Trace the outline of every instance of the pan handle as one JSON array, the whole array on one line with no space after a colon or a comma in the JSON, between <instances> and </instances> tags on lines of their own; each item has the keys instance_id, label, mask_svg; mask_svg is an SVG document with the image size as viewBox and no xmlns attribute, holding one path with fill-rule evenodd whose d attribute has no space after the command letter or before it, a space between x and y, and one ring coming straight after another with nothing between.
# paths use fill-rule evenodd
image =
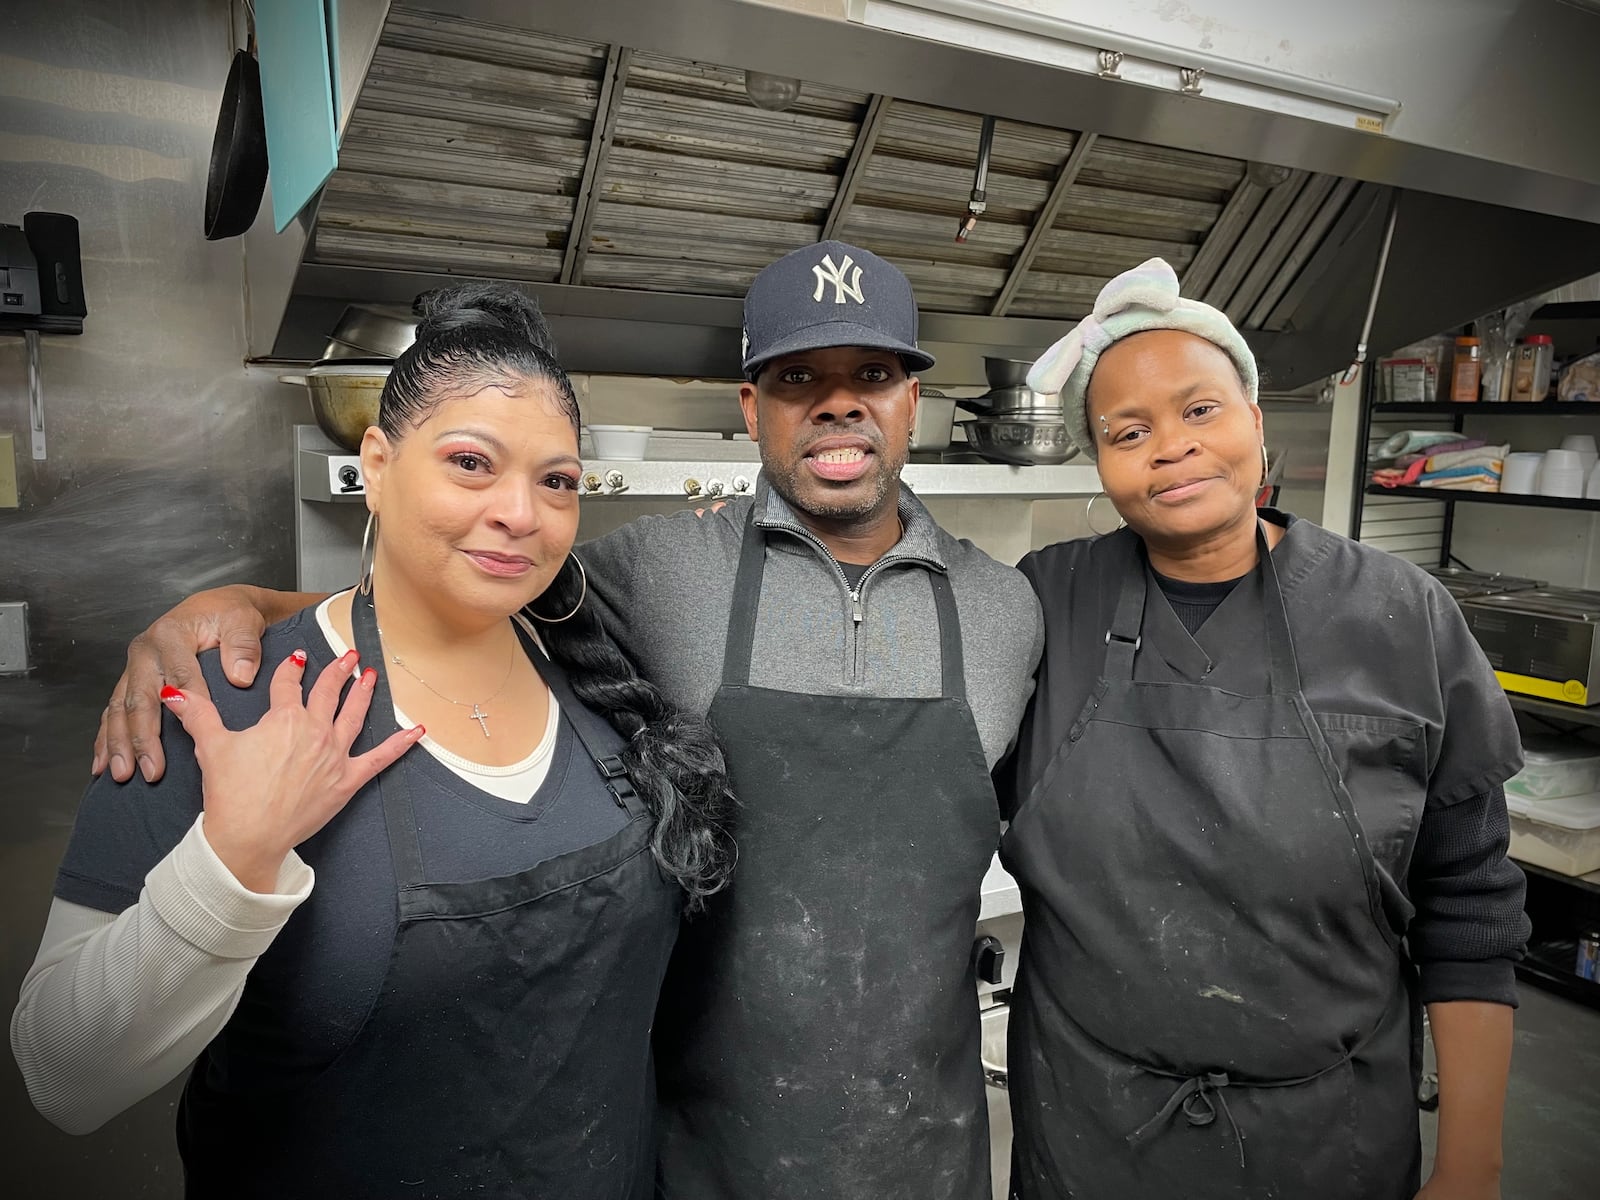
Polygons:
<instances>
[{"instance_id":1,"label":"pan handle","mask_svg":"<svg viewBox=\"0 0 1600 1200\"><path fill-rule=\"evenodd\" d=\"M299 374L284 374L277 377L279 382L295 386L307 386L307 377Z\"/></svg>"}]
</instances>

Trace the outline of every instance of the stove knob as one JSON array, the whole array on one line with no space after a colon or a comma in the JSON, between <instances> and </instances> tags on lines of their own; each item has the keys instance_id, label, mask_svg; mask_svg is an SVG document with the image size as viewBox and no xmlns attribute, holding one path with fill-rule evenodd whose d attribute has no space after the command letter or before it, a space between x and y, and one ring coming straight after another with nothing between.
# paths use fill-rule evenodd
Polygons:
<instances>
[{"instance_id":1,"label":"stove knob","mask_svg":"<svg viewBox=\"0 0 1600 1200\"><path fill-rule=\"evenodd\" d=\"M743 494L748 492L751 487L751 481L746 477L742 475L738 475L733 478L732 483L733 491L737 494Z\"/></svg>"},{"instance_id":2,"label":"stove knob","mask_svg":"<svg viewBox=\"0 0 1600 1200\"><path fill-rule=\"evenodd\" d=\"M607 472L605 476L605 483L610 489L610 494L619 494L628 490L628 486L621 471L613 469Z\"/></svg>"},{"instance_id":3,"label":"stove knob","mask_svg":"<svg viewBox=\"0 0 1600 1200\"><path fill-rule=\"evenodd\" d=\"M697 479L691 477L683 479L683 490L686 497L695 497L701 495L702 491L702 486Z\"/></svg>"},{"instance_id":4,"label":"stove knob","mask_svg":"<svg viewBox=\"0 0 1600 1200\"><path fill-rule=\"evenodd\" d=\"M972 960L978 980L998 987L1003 981L1004 946L999 939L991 935L983 935L974 942L972 949Z\"/></svg>"},{"instance_id":5,"label":"stove knob","mask_svg":"<svg viewBox=\"0 0 1600 1200\"><path fill-rule=\"evenodd\" d=\"M713 478L707 482L705 490L707 495L711 497L717 497L722 495L725 489L723 483L719 480Z\"/></svg>"}]
</instances>

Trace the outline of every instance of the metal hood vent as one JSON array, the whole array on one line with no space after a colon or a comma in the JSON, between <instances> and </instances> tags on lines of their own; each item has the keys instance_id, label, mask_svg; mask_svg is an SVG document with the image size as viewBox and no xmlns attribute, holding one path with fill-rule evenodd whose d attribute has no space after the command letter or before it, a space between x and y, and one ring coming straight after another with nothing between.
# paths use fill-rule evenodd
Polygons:
<instances>
[{"instance_id":1,"label":"metal hood vent","mask_svg":"<svg viewBox=\"0 0 1600 1200\"><path fill-rule=\"evenodd\" d=\"M474 276L523 281L540 294L549 313L648 320L652 329L693 322L722 330L693 351L712 360L696 366L680 353L629 358L625 367L674 374L733 374L738 299L760 267L793 248L833 236L862 245L897 263L912 280L924 311L926 340L1037 350L1086 312L1109 277L1159 254L1183 276L1185 292L1226 309L1286 387L1342 366L1352 352L1360 317L1346 318L1370 287L1385 188L1327 174L1256 166L1240 159L1001 119L995 129L985 214L964 244L952 239L971 189L982 115L808 82L787 112L759 110L746 95L743 70L449 16L391 5L341 145L339 167L324 190L276 354L313 357L340 302L399 302L443 276ZM1502 303L1562 279L1497 283ZM1397 317L1402 326L1436 318L1439 301ZM1586 260L1573 259L1572 277L1600 267L1600 237Z\"/></svg>"}]
</instances>

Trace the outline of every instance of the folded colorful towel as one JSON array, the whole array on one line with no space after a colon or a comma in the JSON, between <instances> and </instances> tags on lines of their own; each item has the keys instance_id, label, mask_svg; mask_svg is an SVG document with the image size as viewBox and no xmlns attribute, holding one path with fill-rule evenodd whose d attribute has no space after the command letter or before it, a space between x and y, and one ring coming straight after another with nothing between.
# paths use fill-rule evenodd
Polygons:
<instances>
[{"instance_id":1,"label":"folded colorful towel","mask_svg":"<svg viewBox=\"0 0 1600 1200\"><path fill-rule=\"evenodd\" d=\"M1373 472L1373 482L1386 487L1412 486L1422 474L1426 467L1426 459L1418 457L1404 468L1381 468Z\"/></svg>"},{"instance_id":2,"label":"folded colorful towel","mask_svg":"<svg viewBox=\"0 0 1600 1200\"><path fill-rule=\"evenodd\" d=\"M1403 468L1413 461L1434 455L1461 451L1484 447L1487 443L1481 439L1464 439L1459 441L1439 445L1426 450L1399 456L1395 461L1395 466Z\"/></svg>"},{"instance_id":3,"label":"folded colorful towel","mask_svg":"<svg viewBox=\"0 0 1600 1200\"><path fill-rule=\"evenodd\" d=\"M1451 490L1498 493L1500 489L1499 478L1467 477L1459 479L1442 480L1418 485L1435 490Z\"/></svg>"},{"instance_id":4,"label":"folded colorful towel","mask_svg":"<svg viewBox=\"0 0 1600 1200\"><path fill-rule=\"evenodd\" d=\"M1453 431L1412 430L1396 433L1385 441L1379 448L1378 457L1393 459L1405 454L1426 450L1460 440L1461 435Z\"/></svg>"},{"instance_id":5,"label":"folded colorful towel","mask_svg":"<svg viewBox=\"0 0 1600 1200\"><path fill-rule=\"evenodd\" d=\"M1449 465L1437 470L1425 470L1427 463L1420 459L1404 469L1381 468L1373 472L1371 481L1383 487L1394 488L1407 486L1469 488L1475 490L1498 491L1503 462L1499 457L1484 461Z\"/></svg>"},{"instance_id":6,"label":"folded colorful towel","mask_svg":"<svg viewBox=\"0 0 1600 1200\"><path fill-rule=\"evenodd\" d=\"M1452 467L1436 472L1424 473L1417 481L1416 486L1423 488L1435 488L1492 492L1499 492L1502 463L1498 460L1488 464Z\"/></svg>"},{"instance_id":7,"label":"folded colorful towel","mask_svg":"<svg viewBox=\"0 0 1600 1200\"><path fill-rule=\"evenodd\" d=\"M1498 465L1510 451L1509 444L1494 446L1484 446L1479 448L1431 454L1426 460L1425 473L1431 473L1454 467L1493 463Z\"/></svg>"}]
</instances>

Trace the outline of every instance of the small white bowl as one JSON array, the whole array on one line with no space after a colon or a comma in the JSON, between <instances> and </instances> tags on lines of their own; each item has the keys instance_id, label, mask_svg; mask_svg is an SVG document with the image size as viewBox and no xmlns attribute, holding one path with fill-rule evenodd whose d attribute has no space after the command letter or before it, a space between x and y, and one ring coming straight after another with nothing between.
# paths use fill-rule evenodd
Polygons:
<instances>
[{"instance_id":1,"label":"small white bowl","mask_svg":"<svg viewBox=\"0 0 1600 1200\"><path fill-rule=\"evenodd\" d=\"M643 460L653 427L624 425L592 425L588 426L596 458L603 460Z\"/></svg>"}]
</instances>

